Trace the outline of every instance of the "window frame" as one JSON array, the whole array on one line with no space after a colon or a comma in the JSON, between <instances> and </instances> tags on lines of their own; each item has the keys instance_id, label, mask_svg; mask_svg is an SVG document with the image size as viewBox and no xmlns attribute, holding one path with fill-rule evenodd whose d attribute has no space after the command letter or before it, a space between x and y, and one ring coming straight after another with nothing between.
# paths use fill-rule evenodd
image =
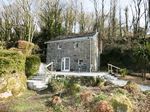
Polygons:
<instances>
[{"instance_id":1,"label":"window frame","mask_svg":"<svg viewBox=\"0 0 150 112\"><path fill-rule=\"evenodd\" d=\"M74 44L74 48L78 48L78 43L76 41Z\"/></svg>"},{"instance_id":2,"label":"window frame","mask_svg":"<svg viewBox=\"0 0 150 112\"><path fill-rule=\"evenodd\" d=\"M78 64L79 66L83 65L83 60L81 59L78 60ZM80 65L80 61L82 61L81 63Z\"/></svg>"},{"instance_id":3,"label":"window frame","mask_svg":"<svg viewBox=\"0 0 150 112\"><path fill-rule=\"evenodd\" d=\"M60 44L59 43L57 48L60 49L58 50L62 49L62 45ZM61 47L60 48L60 46L61 46Z\"/></svg>"}]
</instances>

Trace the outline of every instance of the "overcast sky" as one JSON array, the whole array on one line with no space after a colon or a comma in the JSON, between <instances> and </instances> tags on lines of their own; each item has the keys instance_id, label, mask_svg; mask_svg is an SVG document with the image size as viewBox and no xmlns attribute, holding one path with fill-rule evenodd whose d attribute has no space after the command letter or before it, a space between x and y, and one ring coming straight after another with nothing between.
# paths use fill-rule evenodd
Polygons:
<instances>
[{"instance_id":1,"label":"overcast sky","mask_svg":"<svg viewBox=\"0 0 150 112\"><path fill-rule=\"evenodd\" d=\"M119 9L121 6L122 14L122 22L125 22L125 17L124 10L127 5L129 6L129 25L131 23L132 19L132 14L130 10L130 5L133 5L132 0L117 0L118 4L117 2L117 14L116 15L118 18L119 14ZM94 11L94 7L92 1L91 3L92 0L78 0L78 2L81 2L82 1L83 3L84 10L87 12L91 12ZM106 14L109 10L110 4L110 0L105 0L105 12ZM0 0L0 9L2 9L2 7L3 3L8 4L12 2L13 1L15 0ZM140 24L142 25L140 26L144 26L144 18L141 18ZM98 7L99 5L99 9L101 9L101 0L97 0L100 1ZM141 13L143 9L143 8L142 6L141 9Z\"/></svg>"}]
</instances>

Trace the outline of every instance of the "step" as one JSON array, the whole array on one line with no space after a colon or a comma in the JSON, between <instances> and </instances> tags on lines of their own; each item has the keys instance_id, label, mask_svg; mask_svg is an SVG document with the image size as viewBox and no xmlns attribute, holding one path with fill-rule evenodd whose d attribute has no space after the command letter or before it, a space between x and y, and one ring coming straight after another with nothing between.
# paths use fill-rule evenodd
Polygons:
<instances>
[{"instance_id":1,"label":"step","mask_svg":"<svg viewBox=\"0 0 150 112\"><path fill-rule=\"evenodd\" d=\"M36 82L39 83L44 81L34 80L27 80L28 84L29 82L36 83Z\"/></svg>"},{"instance_id":2,"label":"step","mask_svg":"<svg viewBox=\"0 0 150 112\"><path fill-rule=\"evenodd\" d=\"M46 78L42 78L34 77L36 78L32 78L32 80L44 80Z\"/></svg>"}]
</instances>

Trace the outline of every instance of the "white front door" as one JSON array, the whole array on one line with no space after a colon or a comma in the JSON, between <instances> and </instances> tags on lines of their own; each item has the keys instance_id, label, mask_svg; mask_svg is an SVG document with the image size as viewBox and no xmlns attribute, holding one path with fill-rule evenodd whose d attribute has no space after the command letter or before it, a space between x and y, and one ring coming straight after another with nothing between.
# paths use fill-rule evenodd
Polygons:
<instances>
[{"instance_id":1,"label":"white front door","mask_svg":"<svg viewBox=\"0 0 150 112\"><path fill-rule=\"evenodd\" d=\"M70 58L68 57L63 57L61 63L61 71L70 71Z\"/></svg>"}]
</instances>

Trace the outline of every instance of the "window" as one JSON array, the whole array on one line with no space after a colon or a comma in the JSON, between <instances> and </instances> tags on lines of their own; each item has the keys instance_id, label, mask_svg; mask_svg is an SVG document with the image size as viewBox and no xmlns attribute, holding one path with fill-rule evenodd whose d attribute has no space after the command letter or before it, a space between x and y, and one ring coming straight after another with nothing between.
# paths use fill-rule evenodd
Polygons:
<instances>
[{"instance_id":1,"label":"window","mask_svg":"<svg viewBox=\"0 0 150 112\"><path fill-rule=\"evenodd\" d=\"M61 49L62 47L63 46L59 44L58 47L58 49Z\"/></svg>"},{"instance_id":2,"label":"window","mask_svg":"<svg viewBox=\"0 0 150 112\"><path fill-rule=\"evenodd\" d=\"M74 48L77 48L78 47L78 43L75 42L74 44Z\"/></svg>"},{"instance_id":3,"label":"window","mask_svg":"<svg viewBox=\"0 0 150 112\"><path fill-rule=\"evenodd\" d=\"M83 65L83 60L78 60L78 65Z\"/></svg>"}]
</instances>

